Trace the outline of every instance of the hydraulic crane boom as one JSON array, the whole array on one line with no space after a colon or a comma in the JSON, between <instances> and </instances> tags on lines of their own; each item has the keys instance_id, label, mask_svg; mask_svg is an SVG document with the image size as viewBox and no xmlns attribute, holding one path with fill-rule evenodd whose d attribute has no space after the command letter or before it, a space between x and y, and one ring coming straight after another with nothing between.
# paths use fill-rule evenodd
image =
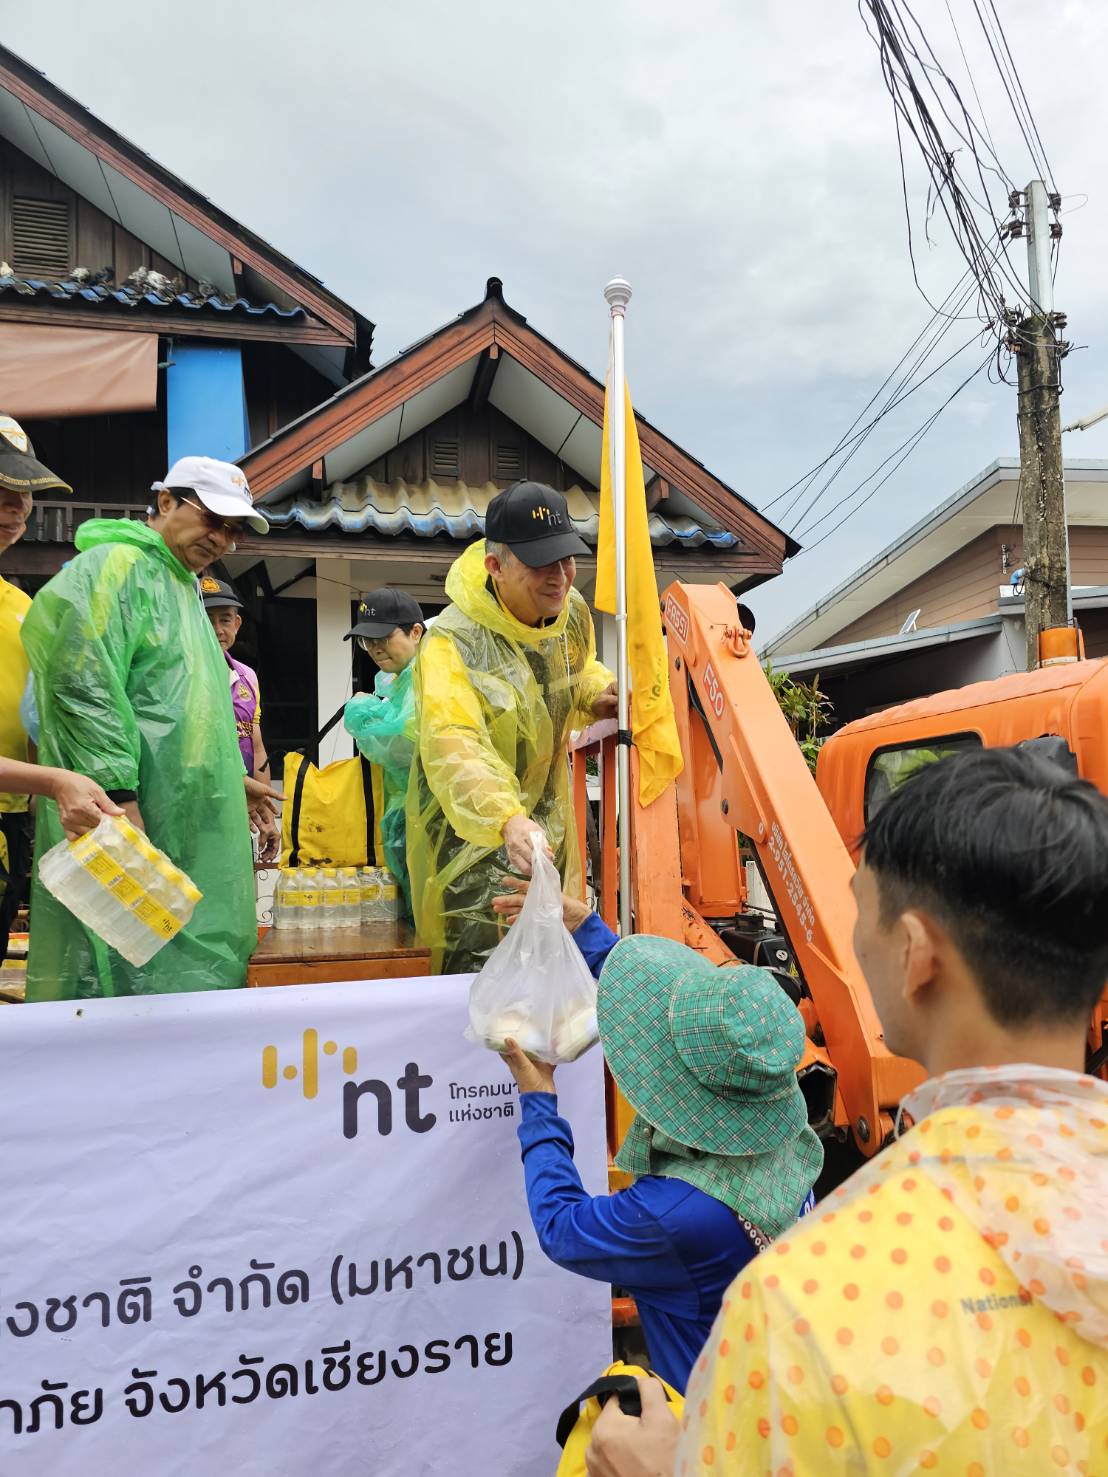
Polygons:
<instances>
[{"instance_id":1,"label":"hydraulic crane boom","mask_svg":"<svg viewBox=\"0 0 1108 1477\"><path fill-rule=\"evenodd\" d=\"M873 1154L890 1133L897 1104L924 1076L919 1065L889 1052L851 944L855 909L850 888L854 867L743 627L735 598L726 586L692 586L677 582L668 587L664 599L672 693L686 764L676 788L686 943L726 958L726 929L747 906L739 843L741 834L757 862L797 968L801 1010L817 1052L836 1072L842 1115L862 1153Z\"/></svg>"}]
</instances>

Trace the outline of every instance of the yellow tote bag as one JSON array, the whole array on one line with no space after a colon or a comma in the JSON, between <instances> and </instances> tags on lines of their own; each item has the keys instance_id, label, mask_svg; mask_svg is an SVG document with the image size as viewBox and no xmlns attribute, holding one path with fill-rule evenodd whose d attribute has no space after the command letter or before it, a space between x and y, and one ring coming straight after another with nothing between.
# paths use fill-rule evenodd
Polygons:
<instances>
[{"instance_id":1,"label":"yellow tote bag","mask_svg":"<svg viewBox=\"0 0 1108 1477\"><path fill-rule=\"evenodd\" d=\"M651 1373L638 1366L617 1362L610 1367L561 1414L555 1436L563 1451L554 1477L586 1477L585 1456L604 1401L614 1396L626 1414L635 1415L641 1413L640 1394L636 1378ZM675 1418L680 1422L684 1409L684 1398L664 1381L660 1380Z\"/></svg>"},{"instance_id":2,"label":"yellow tote bag","mask_svg":"<svg viewBox=\"0 0 1108 1477\"><path fill-rule=\"evenodd\" d=\"M281 866L325 865L340 866L384 866L379 820L384 808L381 770L361 756L335 762L320 768L301 752L288 753L284 761ZM318 734L314 750L342 716L342 708Z\"/></svg>"}]
</instances>

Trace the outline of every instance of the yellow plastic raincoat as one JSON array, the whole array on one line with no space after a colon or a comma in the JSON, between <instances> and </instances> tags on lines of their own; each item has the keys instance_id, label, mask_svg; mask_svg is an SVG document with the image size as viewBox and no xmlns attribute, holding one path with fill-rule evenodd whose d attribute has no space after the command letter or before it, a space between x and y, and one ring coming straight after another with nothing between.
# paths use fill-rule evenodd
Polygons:
<instances>
[{"instance_id":1,"label":"yellow plastic raincoat","mask_svg":"<svg viewBox=\"0 0 1108 1477\"><path fill-rule=\"evenodd\" d=\"M569 784L567 748L570 731L592 722L591 706L613 677L597 660L592 619L583 597L573 589L557 619L538 629L520 623L497 599L485 569L483 540L467 549L451 568L445 590L452 602L421 641L415 677L420 736L407 796L408 861L417 931L432 951L432 969L445 973L478 970L502 935L491 905L509 868L500 833L514 815L533 816L547 834L566 890L581 895L580 859Z\"/></svg>"},{"instance_id":2,"label":"yellow plastic raincoat","mask_svg":"<svg viewBox=\"0 0 1108 1477\"><path fill-rule=\"evenodd\" d=\"M731 1288L687 1393L688 1422L677 1470L690 1474L808 1473L949 1473L964 1477L1040 1477L1050 1473L1108 1473L1108 1084L1044 1067L960 1071L927 1083L905 1102L918 1125L841 1188L743 1273Z\"/></svg>"},{"instance_id":3,"label":"yellow plastic raincoat","mask_svg":"<svg viewBox=\"0 0 1108 1477\"><path fill-rule=\"evenodd\" d=\"M190 922L144 966L132 966L75 918L37 879L38 858L63 837L54 802L40 802L37 823L27 1000L206 990L244 986L247 961L257 941L252 858L243 782L244 768L227 687L227 666L198 597L196 578L169 550L159 532L134 520L90 520L77 533L78 554L36 597L22 627L22 640L31 663L41 724L41 761L85 773L108 790L134 790L150 839L188 873L203 894Z\"/></svg>"}]
</instances>

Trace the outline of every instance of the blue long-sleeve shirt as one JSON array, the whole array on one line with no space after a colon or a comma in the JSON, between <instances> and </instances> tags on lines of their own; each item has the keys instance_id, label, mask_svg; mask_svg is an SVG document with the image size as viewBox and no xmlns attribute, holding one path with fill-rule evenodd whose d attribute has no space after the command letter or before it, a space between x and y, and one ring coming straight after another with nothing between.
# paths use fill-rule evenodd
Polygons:
<instances>
[{"instance_id":1,"label":"blue long-sleeve shirt","mask_svg":"<svg viewBox=\"0 0 1108 1477\"><path fill-rule=\"evenodd\" d=\"M625 1288L635 1299L654 1370L682 1393L731 1281L759 1249L754 1238L731 1209L695 1187L676 1179L646 1176L627 1189L608 1196L590 1197L583 1187L573 1159L573 1139L569 1124L557 1114L557 1097L544 1093L521 1094L521 1121L519 1128L529 1209L541 1247L553 1261L571 1271Z\"/></svg>"},{"instance_id":2,"label":"blue long-sleeve shirt","mask_svg":"<svg viewBox=\"0 0 1108 1477\"><path fill-rule=\"evenodd\" d=\"M600 972L609 954L619 940L619 936L610 929L599 915L591 913L572 935L574 941L594 978L599 978Z\"/></svg>"}]
</instances>

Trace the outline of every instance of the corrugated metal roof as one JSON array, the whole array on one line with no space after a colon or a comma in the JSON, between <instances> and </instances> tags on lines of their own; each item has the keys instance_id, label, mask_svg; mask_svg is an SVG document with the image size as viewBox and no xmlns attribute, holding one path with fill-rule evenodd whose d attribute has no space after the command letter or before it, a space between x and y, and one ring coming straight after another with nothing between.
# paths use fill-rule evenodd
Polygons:
<instances>
[{"instance_id":1,"label":"corrugated metal roof","mask_svg":"<svg viewBox=\"0 0 1108 1477\"><path fill-rule=\"evenodd\" d=\"M264 511L272 524L279 527L299 526L309 531L337 530L347 534L373 533L385 536L413 535L428 538L444 534L464 542L484 534L484 515L489 502L501 489L492 482L475 488L460 482L444 485L429 480L417 485L401 482L382 484L367 476L333 484L319 501L299 495L288 502L267 504ZM738 548L740 540L731 532L706 527L689 517L652 512L649 519L652 546L711 547L725 552ZM573 527L585 541L595 546L599 533L599 494L574 487L565 492Z\"/></svg>"},{"instance_id":2,"label":"corrugated metal roof","mask_svg":"<svg viewBox=\"0 0 1108 1477\"><path fill-rule=\"evenodd\" d=\"M251 316L275 316L286 320L306 317L305 310L298 306L287 310L274 303L254 304L241 297L232 298L216 293L206 295L158 290L145 283L130 285L130 279L122 285L73 280L55 281L5 274L0 276L0 294L12 293L20 296L69 302L83 300L95 305L111 301L125 308L150 307L161 309L177 307L192 310Z\"/></svg>"}]
</instances>

